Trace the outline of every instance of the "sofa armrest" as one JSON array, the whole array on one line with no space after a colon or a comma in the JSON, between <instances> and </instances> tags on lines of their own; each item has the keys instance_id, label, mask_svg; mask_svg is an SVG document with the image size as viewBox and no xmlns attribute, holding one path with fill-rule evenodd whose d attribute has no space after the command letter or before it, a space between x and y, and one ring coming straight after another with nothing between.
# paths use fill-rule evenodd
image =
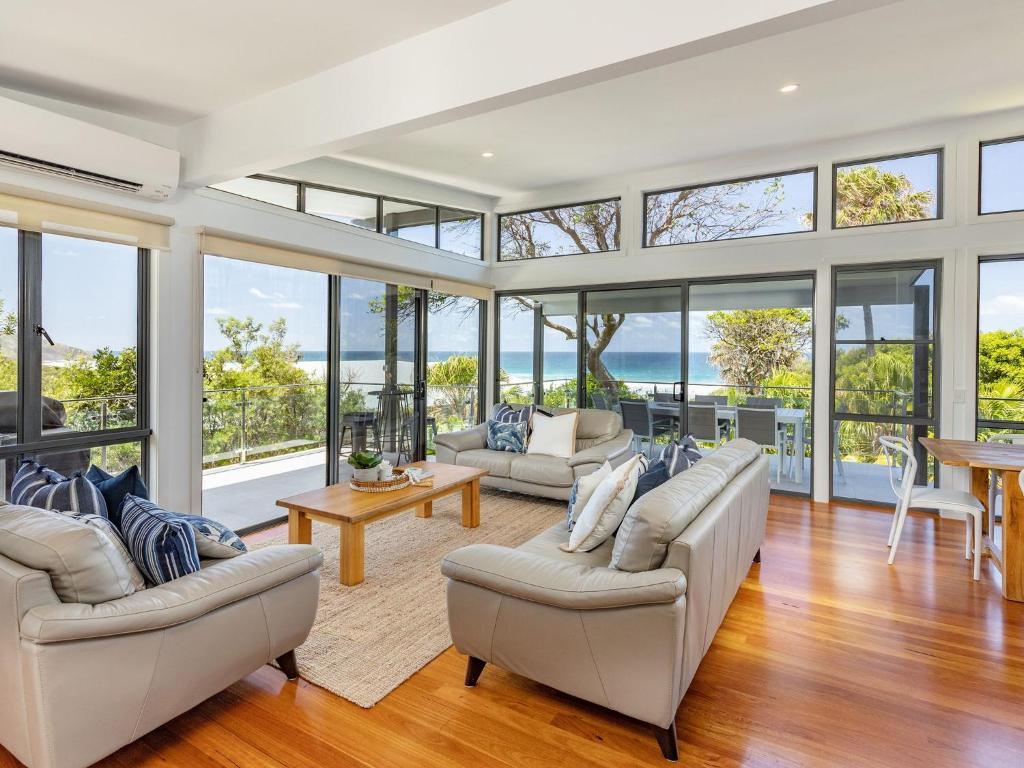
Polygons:
<instances>
[{"instance_id":1,"label":"sofa armrest","mask_svg":"<svg viewBox=\"0 0 1024 768\"><path fill-rule=\"evenodd\" d=\"M319 569L323 559L320 550L310 545L284 545L269 547L217 562L195 573L114 601L97 605L64 603L33 608L21 620L21 636L27 640L38 643L49 643L120 635L161 629L190 621L222 607L261 593Z\"/></svg>"},{"instance_id":2,"label":"sofa armrest","mask_svg":"<svg viewBox=\"0 0 1024 768\"><path fill-rule=\"evenodd\" d=\"M453 432L437 434L434 439L435 444L445 447L456 453L468 450L484 448L487 443L487 424L485 422L468 429Z\"/></svg>"},{"instance_id":3,"label":"sofa armrest","mask_svg":"<svg viewBox=\"0 0 1024 768\"><path fill-rule=\"evenodd\" d=\"M442 561L442 573L449 578L488 589L501 594L551 606L575 610L607 609L658 603L672 603L686 592L686 577L677 569L665 568L639 573L622 572L607 568L578 565L495 545L475 544L453 551Z\"/></svg>"},{"instance_id":4,"label":"sofa armrest","mask_svg":"<svg viewBox=\"0 0 1024 768\"><path fill-rule=\"evenodd\" d=\"M568 461L569 466L573 467L589 463L603 464L606 460L613 463L626 452L630 451L633 438L633 431L627 429L606 441L590 447L574 454Z\"/></svg>"}]
</instances>

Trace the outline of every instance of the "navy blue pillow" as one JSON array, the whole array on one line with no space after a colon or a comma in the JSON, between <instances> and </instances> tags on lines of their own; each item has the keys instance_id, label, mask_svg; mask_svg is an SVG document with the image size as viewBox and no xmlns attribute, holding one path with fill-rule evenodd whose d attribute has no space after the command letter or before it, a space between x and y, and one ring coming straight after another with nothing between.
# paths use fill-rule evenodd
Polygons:
<instances>
[{"instance_id":1,"label":"navy blue pillow","mask_svg":"<svg viewBox=\"0 0 1024 768\"><path fill-rule=\"evenodd\" d=\"M12 485L11 500L16 504L25 505L47 510L89 513L106 518L108 514L105 501L99 490L80 473L75 473L72 477L68 478L33 461L25 461L13 479Z\"/></svg>"},{"instance_id":2,"label":"navy blue pillow","mask_svg":"<svg viewBox=\"0 0 1024 768\"><path fill-rule=\"evenodd\" d=\"M501 423L490 420L486 423L488 428L487 447L491 450L524 453L526 452L527 422L519 422Z\"/></svg>"},{"instance_id":3,"label":"navy blue pillow","mask_svg":"<svg viewBox=\"0 0 1024 768\"><path fill-rule=\"evenodd\" d=\"M668 444L661 453L661 458L667 465L670 478L689 468L702 458L695 440L691 435L686 435Z\"/></svg>"},{"instance_id":4,"label":"navy blue pillow","mask_svg":"<svg viewBox=\"0 0 1024 768\"><path fill-rule=\"evenodd\" d=\"M121 506L126 495L131 495L141 499L148 500L149 494L138 467L134 465L118 475L112 475L96 465L91 465L85 476L90 481L97 487L105 500L108 516L115 525L120 527L121 521Z\"/></svg>"},{"instance_id":5,"label":"navy blue pillow","mask_svg":"<svg viewBox=\"0 0 1024 768\"><path fill-rule=\"evenodd\" d=\"M640 476L632 502L634 503L645 494L667 481L670 477L669 468L665 461L659 459L651 463L647 470Z\"/></svg>"}]
</instances>

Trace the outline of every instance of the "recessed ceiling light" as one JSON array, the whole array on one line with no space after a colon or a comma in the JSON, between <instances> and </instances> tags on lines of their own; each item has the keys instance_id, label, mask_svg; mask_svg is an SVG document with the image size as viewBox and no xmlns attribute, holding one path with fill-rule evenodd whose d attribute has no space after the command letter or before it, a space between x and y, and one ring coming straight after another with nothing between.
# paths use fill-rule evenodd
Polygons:
<instances>
[{"instance_id":1,"label":"recessed ceiling light","mask_svg":"<svg viewBox=\"0 0 1024 768\"><path fill-rule=\"evenodd\" d=\"M791 83L783 86L778 90L782 93L790 93L794 92L800 88L799 84L795 83Z\"/></svg>"},{"instance_id":2,"label":"recessed ceiling light","mask_svg":"<svg viewBox=\"0 0 1024 768\"><path fill-rule=\"evenodd\" d=\"M490 151L485 151L481 153L481 157L484 158L492 158L494 155L494 153Z\"/></svg>"}]
</instances>

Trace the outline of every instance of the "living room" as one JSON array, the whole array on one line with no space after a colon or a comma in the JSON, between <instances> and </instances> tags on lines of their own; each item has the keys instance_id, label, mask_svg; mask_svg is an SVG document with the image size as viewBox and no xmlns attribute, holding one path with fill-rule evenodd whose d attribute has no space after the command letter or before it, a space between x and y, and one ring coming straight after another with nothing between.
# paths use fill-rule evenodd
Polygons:
<instances>
[{"instance_id":1,"label":"living room","mask_svg":"<svg viewBox=\"0 0 1024 768\"><path fill-rule=\"evenodd\" d=\"M271 2L82 5L63 0L6 9L0 35L0 496L0 766L291 765L843 765L1024 765L1024 484L1024 66L1017 50L1024 10L1010 0L785 0L707 4L448 0L436 4L308 2L286 12Z\"/></svg>"}]
</instances>

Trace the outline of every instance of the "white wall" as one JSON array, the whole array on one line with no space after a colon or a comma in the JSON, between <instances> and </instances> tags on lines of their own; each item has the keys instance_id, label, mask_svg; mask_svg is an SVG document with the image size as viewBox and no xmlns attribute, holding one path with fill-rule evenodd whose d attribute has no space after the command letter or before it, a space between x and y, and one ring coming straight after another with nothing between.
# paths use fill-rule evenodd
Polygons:
<instances>
[{"instance_id":1,"label":"white wall","mask_svg":"<svg viewBox=\"0 0 1024 768\"><path fill-rule=\"evenodd\" d=\"M941 389L938 404L941 436L974 440L977 294L977 256L1024 252L1024 214L977 216L978 141L1024 134L1024 110L850 138L846 140L713 159L700 163L563 186L501 199L496 210L504 212L617 196L622 196L622 250L612 253L561 257L494 264L492 281L499 290L545 288L647 280L748 275L804 270L817 272L814 418L816 447L829 445L829 376L831 297L831 270L834 265L877 263L913 259L939 259L943 267L940 328ZM642 249L642 193L646 191L777 172L818 165L818 228L816 232L741 240ZM940 147L946 149L942 220L837 231L831 229L831 175L832 163ZM814 499L828 500L830 462L815 461ZM940 481L956 487L969 488L964 472L943 467Z\"/></svg>"}]
</instances>

